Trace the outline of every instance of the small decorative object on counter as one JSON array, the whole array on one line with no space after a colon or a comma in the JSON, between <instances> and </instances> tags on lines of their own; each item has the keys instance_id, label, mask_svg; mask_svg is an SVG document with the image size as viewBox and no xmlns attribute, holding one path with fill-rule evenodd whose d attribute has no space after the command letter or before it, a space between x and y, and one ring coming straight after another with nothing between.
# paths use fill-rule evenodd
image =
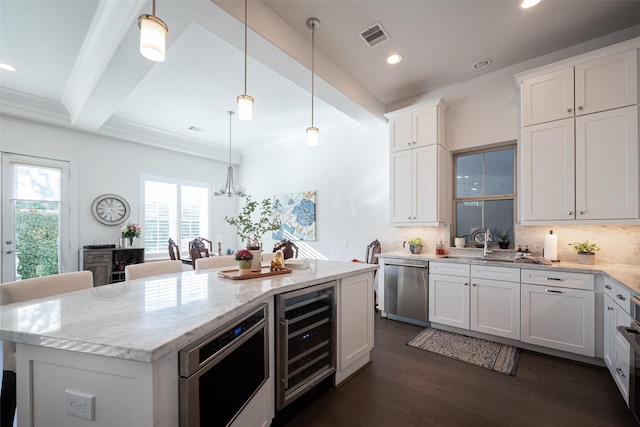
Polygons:
<instances>
[{"instance_id":1,"label":"small decorative object on counter","mask_svg":"<svg viewBox=\"0 0 640 427\"><path fill-rule=\"evenodd\" d=\"M445 250L441 240L440 242L436 244L436 256L444 256L445 254Z\"/></svg>"},{"instance_id":2,"label":"small decorative object on counter","mask_svg":"<svg viewBox=\"0 0 640 427\"><path fill-rule=\"evenodd\" d=\"M455 236L454 240L454 244L456 248L464 248L466 243L466 235L462 235L464 236Z\"/></svg>"},{"instance_id":3,"label":"small decorative object on counter","mask_svg":"<svg viewBox=\"0 0 640 427\"><path fill-rule=\"evenodd\" d=\"M531 256L531 252L528 247L528 245L526 245L525 250L523 256Z\"/></svg>"},{"instance_id":4,"label":"small decorative object on counter","mask_svg":"<svg viewBox=\"0 0 640 427\"><path fill-rule=\"evenodd\" d=\"M236 252L235 256L235 260L238 261L239 271L240 275L247 274L251 274L251 268L253 259L253 255L250 250L243 249Z\"/></svg>"},{"instance_id":5,"label":"small decorative object on counter","mask_svg":"<svg viewBox=\"0 0 640 427\"><path fill-rule=\"evenodd\" d=\"M600 250L600 249L597 245L586 240L585 242L573 242L568 244L574 247L578 253L578 263L588 265L595 265L595 251Z\"/></svg>"},{"instance_id":6,"label":"small decorative object on counter","mask_svg":"<svg viewBox=\"0 0 640 427\"><path fill-rule=\"evenodd\" d=\"M498 243L499 247L502 249L508 249L508 248L510 244L509 237L510 239L510 229L508 229L504 232L496 232L497 237L500 239Z\"/></svg>"},{"instance_id":7,"label":"small decorative object on counter","mask_svg":"<svg viewBox=\"0 0 640 427\"><path fill-rule=\"evenodd\" d=\"M543 256L548 259L552 261L558 261L557 248L557 234L553 234L553 229L548 233L550 234L545 234L544 240L543 251Z\"/></svg>"},{"instance_id":8,"label":"small decorative object on counter","mask_svg":"<svg viewBox=\"0 0 640 427\"><path fill-rule=\"evenodd\" d=\"M518 248L516 252L516 257L521 257L523 256L523 252L521 246L522 245L518 245Z\"/></svg>"},{"instance_id":9,"label":"small decorative object on counter","mask_svg":"<svg viewBox=\"0 0 640 427\"><path fill-rule=\"evenodd\" d=\"M273 259L270 264L270 271L279 271L283 269L284 267L284 261L283 256L281 251L278 251Z\"/></svg>"},{"instance_id":10,"label":"small decorative object on counter","mask_svg":"<svg viewBox=\"0 0 640 427\"><path fill-rule=\"evenodd\" d=\"M135 238L139 238L143 232L141 227L137 224L131 223L131 222L121 228L122 238L128 239L129 247L134 247Z\"/></svg>"}]
</instances>

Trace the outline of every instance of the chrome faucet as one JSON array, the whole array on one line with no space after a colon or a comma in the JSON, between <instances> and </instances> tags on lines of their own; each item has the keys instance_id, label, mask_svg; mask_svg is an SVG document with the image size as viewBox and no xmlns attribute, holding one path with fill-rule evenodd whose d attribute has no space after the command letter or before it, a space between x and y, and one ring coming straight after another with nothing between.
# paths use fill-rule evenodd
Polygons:
<instances>
[{"instance_id":1,"label":"chrome faucet","mask_svg":"<svg viewBox=\"0 0 640 427\"><path fill-rule=\"evenodd\" d=\"M485 232L484 240L483 259L486 259L488 254L490 254L494 251L488 250L488 245L491 240L492 240L492 236L488 227Z\"/></svg>"}]
</instances>

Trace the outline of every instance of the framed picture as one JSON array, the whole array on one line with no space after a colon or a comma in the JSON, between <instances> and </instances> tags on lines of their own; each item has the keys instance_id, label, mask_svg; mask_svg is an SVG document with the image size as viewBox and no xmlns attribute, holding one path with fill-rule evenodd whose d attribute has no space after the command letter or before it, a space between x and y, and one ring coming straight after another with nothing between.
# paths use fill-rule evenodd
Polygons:
<instances>
[{"instance_id":1,"label":"framed picture","mask_svg":"<svg viewBox=\"0 0 640 427\"><path fill-rule=\"evenodd\" d=\"M272 233L273 240L280 240L284 239L312 241L316 240L316 191L306 192L285 194L274 196L274 202L276 202L276 218L281 222L281 229Z\"/></svg>"}]
</instances>

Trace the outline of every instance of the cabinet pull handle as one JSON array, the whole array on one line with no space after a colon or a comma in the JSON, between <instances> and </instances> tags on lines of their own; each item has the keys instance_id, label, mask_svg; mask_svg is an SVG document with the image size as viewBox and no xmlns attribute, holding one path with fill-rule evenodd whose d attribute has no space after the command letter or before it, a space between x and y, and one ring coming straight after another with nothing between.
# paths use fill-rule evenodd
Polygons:
<instances>
[{"instance_id":1,"label":"cabinet pull handle","mask_svg":"<svg viewBox=\"0 0 640 427\"><path fill-rule=\"evenodd\" d=\"M604 287L607 289L611 290L613 288L609 285L605 285Z\"/></svg>"},{"instance_id":2,"label":"cabinet pull handle","mask_svg":"<svg viewBox=\"0 0 640 427\"><path fill-rule=\"evenodd\" d=\"M545 289L546 292L551 293L563 294L564 292L562 291L550 289Z\"/></svg>"},{"instance_id":3,"label":"cabinet pull handle","mask_svg":"<svg viewBox=\"0 0 640 427\"><path fill-rule=\"evenodd\" d=\"M464 286L468 286L468 283L466 282L465 281Z\"/></svg>"},{"instance_id":4,"label":"cabinet pull handle","mask_svg":"<svg viewBox=\"0 0 640 427\"><path fill-rule=\"evenodd\" d=\"M572 215L572 212L571 211L567 211L567 215Z\"/></svg>"},{"instance_id":5,"label":"cabinet pull handle","mask_svg":"<svg viewBox=\"0 0 640 427\"><path fill-rule=\"evenodd\" d=\"M578 214L581 215L583 214L583 211L578 211Z\"/></svg>"},{"instance_id":6,"label":"cabinet pull handle","mask_svg":"<svg viewBox=\"0 0 640 427\"><path fill-rule=\"evenodd\" d=\"M582 111L584 107L583 106L579 106L578 109L578 110Z\"/></svg>"},{"instance_id":7,"label":"cabinet pull handle","mask_svg":"<svg viewBox=\"0 0 640 427\"><path fill-rule=\"evenodd\" d=\"M565 280L561 278L549 277L545 277L546 280L563 281Z\"/></svg>"},{"instance_id":8,"label":"cabinet pull handle","mask_svg":"<svg viewBox=\"0 0 640 427\"><path fill-rule=\"evenodd\" d=\"M11 240L7 240L6 239L5 244L12 244L12 241Z\"/></svg>"},{"instance_id":9,"label":"cabinet pull handle","mask_svg":"<svg viewBox=\"0 0 640 427\"><path fill-rule=\"evenodd\" d=\"M572 111L572 108L568 108L567 111L569 113L573 112Z\"/></svg>"},{"instance_id":10,"label":"cabinet pull handle","mask_svg":"<svg viewBox=\"0 0 640 427\"><path fill-rule=\"evenodd\" d=\"M476 283L473 283L472 286L475 287L476 285Z\"/></svg>"},{"instance_id":11,"label":"cabinet pull handle","mask_svg":"<svg viewBox=\"0 0 640 427\"><path fill-rule=\"evenodd\" d=\"M626 377L623 372L621 368L616 368L616 372L622 377L624 378Z\"/></svg>"},{"instance_id":12,"label":"cabinet pull handle","mask_svg":"<svg viewBox=\"0 0 640 427\"><path fill-rule=\"evenodd\" d=\"M627 299L620 294L617 294L616 297L617 298L623 301L627 301L625 300Z\"/></svg>"},{"instance_id":13,"label":"cabinet pull handle","mask_svg":"<svg viewBox=\"0 0 640 427\"><path fill-rule=\"evenodd\" d=\"M5 254L10 254L14 252L10 249L6 250L5 249Z\"/></svg>"},{"instance_id":14,"label":"cabinet pull handle","mask_svg":"<svg viewBox=\"0 0 640 427\"><path fill-rule=\"evenodd\" d=\"M607 306L608 311L609 310L613 310L613 307Z\"/></svg>"}]
</instances>

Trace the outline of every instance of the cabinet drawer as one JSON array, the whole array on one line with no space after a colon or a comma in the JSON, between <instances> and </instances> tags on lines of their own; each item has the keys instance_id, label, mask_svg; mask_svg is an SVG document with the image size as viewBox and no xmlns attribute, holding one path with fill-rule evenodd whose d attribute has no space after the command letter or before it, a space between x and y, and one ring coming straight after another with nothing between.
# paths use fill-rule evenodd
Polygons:
<instances>
[{"instance_id":1,"label":"cabinet drawer","mask_svg":"<svg viewBox=\"0 0 640 427\"><path fill-rule=\"evenodd\" d=\"M465 277L469 277L470 271L470 265L468 264L447 263L443 262L429 262L429 270L430 274L437 274L455 276Z\"/></svg>"},{"instance_id":2,"label":"cabinet drawer","mask_svg":"<svg viewBox=\"0 0 640 427\"><path fill-rule=\"evenodd\" d=\"M594 274L577 273L554 271L544 270L522 269L521 274L521 282L524 283L556 287L589 290L594 290L595 285Z\"/></svg>"},{"instance_id":3,"label":"cabinet drawer","mask_svg":"<svg viewBox=\"0 0 640 427\"><path fill-rule=\"evenodd\" d=\"M471 277L484 279L505 281L510 282L520 282L520 268L514 268L480 265L471 265Z\"/></svg>"},{"instance_id":4,"label":"cabinet drawer","mask_svg":"<svg viewBox=\"0 0 640 427\"><path fill-rule=\"evenodd\" d=\"M109 252L91 253L84 253L84 262L87 264L92 263L111 263L112 259L112 254L109 250Z\"/></svg>"},{"instance_id":5,"label":"cabinet drawer","mask_svg":"<svg viewBox=\"0 0 640 427\"><path fill-rule=\"evenodd\" d=\"M614 284L614 290L612 298L624 311L628 315L632 314L631 310L632 306L631 297L631 292L624 286L617 282L613 282Z\"/></svg>"}]
</instances>

